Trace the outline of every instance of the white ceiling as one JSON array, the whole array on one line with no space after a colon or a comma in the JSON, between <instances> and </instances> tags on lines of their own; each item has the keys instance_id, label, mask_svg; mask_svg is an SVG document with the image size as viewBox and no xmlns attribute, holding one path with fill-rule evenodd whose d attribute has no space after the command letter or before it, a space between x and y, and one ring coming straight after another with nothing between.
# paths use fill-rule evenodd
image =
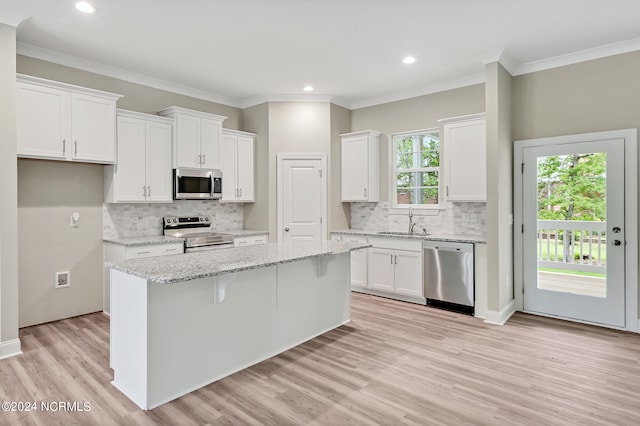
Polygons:
<instances>
[{"instance_id":1,"label":"white ceiling","mask_svg":"<svg viewBox=\"0 0 640 426\"><path fill-rule=\"evenodd\" d=\"M18 53L236 106L248 106L262 101L309 96L302 89L307 83L315 87L314 97L330 97L333 101L351 109L484 81L484 63L497 60L502 51L501 60L514 75L640 48L640 0L188 0L92 0L98 12L87 16L74 8L75 0L1 0L0 22L22 17L30 17L18 26ZM414 55L418 62L409 66L400 63L405 55Z\"/></svg>"}]
</instances>

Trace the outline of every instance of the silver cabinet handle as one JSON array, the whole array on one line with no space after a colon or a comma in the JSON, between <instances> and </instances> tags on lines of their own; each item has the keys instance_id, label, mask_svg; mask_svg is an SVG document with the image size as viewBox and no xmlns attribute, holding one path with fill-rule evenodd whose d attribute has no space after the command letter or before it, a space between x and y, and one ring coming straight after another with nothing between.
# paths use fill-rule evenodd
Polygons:
<instances>
[{"instance_id":1,"label":"silver cabinet handle","mask_svg":"<svg viewBox=\"0 0 640 426\"><path fill-rule=\"evenodd\" d=\"M235 191L235 197L238 198L238 188L236 188Z\"/></svg>"},{"instance_id":2,"label":"silver cabinet handle","mask_svg":"<svg viewBox=\"0 0 640 426\"><path fill-rule=\"evenodd\" d=\"M66 139L63 139L62 143L63 145L63 156L66 155Z\"/></svg>"},{"instance_id":3,"label":"silver cabinet handle","mask_svg":"<svg viewBox=\"0 0 640 426\"><path fill-rule=\"evenodd\" d=\"M445 195L447 196L449 195L448 186L449 185L445 186Z\"/></svg>"},{"instance_id":4,"label":"silver cabinet handle","mask_svg":"<svg viewBox=\"0 0 640 426\"><path fill-rule=\"evenodd\" d=\"M364 196L366 199L367 195L367 188L364 188Z\"/></svg>"},{"instance_id":5,"label":"silver cabinet handle","mask_svg":"<svg viewBox=\"0 0 640 426\"><path fill-rule=\"evenodd\" d=\"M242 188L239 188L239 197L242 197Z\"/></svg>"},{"instance_id":6,"label":"silver cabinet handle","mask_svg":"<svg viewBox=\"0 0 640 426\"><path fill-rule=\"evenodd\" d=\"M150 197L151 197L151 191L150 186L147 186L147 196Z\"/></svg>"},{"instance_id":7,"label":"silver cabinet handle","mask_svg":"<svg viewBox=\"0 0 640 426\"><path fill-rule=\"evenodd\" d=\"M139 255L145 254L149 254L152 252L148 251L140 251L136 253Z\"/></svg>"},{"instance_id":8,"label":"silver cabinet handle","mask_svg":"<svg viewBox=\"0 0 640 426\"><path fill-rule=\"evenodd\" d=\"M394 264L397 264L397 255L394 255Z\"/></svg>"},{"instance_id":9,"label":"silver cabinet handle","mask_svg":"<svg viewBox=\"0 0 640 426\"><path fill-rule=\"evenodd\" d=\"M77 141L78 140L74 141L74 156L77 157Z\"/></svg>"},{"instance_id":10,"label":"silver cabinet handle","mask_svg":"<svg viewBox=\"0 0 640 426\"><path fill-rule=\"evenodd\" d=\"M390 255L390 264L393 264L393 255Z\"/></svg>"},{"instance_id":11,"label":"silver cabinet handle","mask_svg":"<svg viewBox=\"0 0 640 426\"><path fill-rule=\"evenodd\" d=\"M143 190L143 197L146 198L146 186L142 186Z\"/></svg>"},{"instance_id":12,"label":"silver cabinet handle","mask_svg":"<svg viewBox=\"0 0 640 426\"><path fill-rule=\"evenodd\" d=\"M206 155L202 155L202 163L203 165L206 164Z\"/></svg>"}]
</instances>

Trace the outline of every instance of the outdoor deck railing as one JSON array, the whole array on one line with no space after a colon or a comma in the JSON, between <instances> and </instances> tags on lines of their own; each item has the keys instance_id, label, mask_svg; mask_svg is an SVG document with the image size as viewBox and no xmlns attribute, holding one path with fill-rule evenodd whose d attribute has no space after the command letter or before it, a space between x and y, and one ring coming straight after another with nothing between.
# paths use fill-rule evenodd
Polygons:
<instances>
[{"instance_id":1,"label":"outdoor deck railing","mask_svg":"<svg viewBox=\"0 0 640 426\"><path fill-rule=\"evenodd\" d=\"M551 268L568 270L606 273L606 222L553 220L538 220L537 235L537 241L538 263L539 267Z\"/></svg>"}]
</instances>

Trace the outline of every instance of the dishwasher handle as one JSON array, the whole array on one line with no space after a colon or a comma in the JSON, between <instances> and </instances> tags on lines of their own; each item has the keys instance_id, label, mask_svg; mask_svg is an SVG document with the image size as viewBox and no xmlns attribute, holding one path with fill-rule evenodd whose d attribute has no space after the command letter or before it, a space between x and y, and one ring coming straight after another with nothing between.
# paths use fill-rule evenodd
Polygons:
<instances>
[{"instance_id":1,"label":"dishwasher handle","mask_svg":"<svg viewBox=\"0 0 640 426\"><path fill-rule=\"evenodd\" d=\"M468 252L473 253L473 243L463 243L444 241L423 241L423 249L427 250L428 249L451 252L465 253Z\"/></svg>"}]
</instances>

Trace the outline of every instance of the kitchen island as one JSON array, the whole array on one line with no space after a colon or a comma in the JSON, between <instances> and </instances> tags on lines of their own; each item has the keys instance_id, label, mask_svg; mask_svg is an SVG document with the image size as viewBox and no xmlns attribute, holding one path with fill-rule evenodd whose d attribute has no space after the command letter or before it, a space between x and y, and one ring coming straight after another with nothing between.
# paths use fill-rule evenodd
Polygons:
<instances>
[{"instance_id":1,"label":"kitchen island","mask_svg":"<svg viewBox=\"0 0 640 426\"><path fill-rule=\"evenodd\" d=\"M256 246L183 254L158 258L134 259L111 265L111 366L114 370L113 385L143 409L150 409L280 353L343 324L350 320L349 251L367 248L370 244L323 241L321 243L305 242Z\"/></svg>"}]
</instances>

